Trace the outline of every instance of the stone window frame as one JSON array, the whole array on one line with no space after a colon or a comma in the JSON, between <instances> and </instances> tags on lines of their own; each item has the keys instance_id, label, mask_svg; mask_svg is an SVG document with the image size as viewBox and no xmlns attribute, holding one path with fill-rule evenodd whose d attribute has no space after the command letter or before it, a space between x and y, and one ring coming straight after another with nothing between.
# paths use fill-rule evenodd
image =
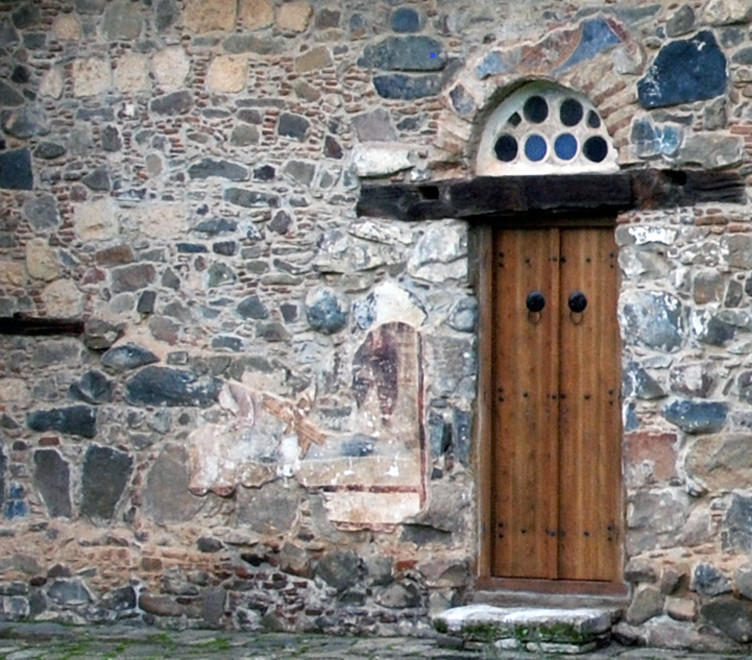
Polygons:
<instances>
[{"instance_id":1,"label":"stone window frame","mask_svg":"<svg viewBox=\"0 0 752 660\"><path fill-rule=\"evenodd\" d=\"M593 104L585 95L555 83L544 81L532 81L514 91L495 108L489 116L480 140L476 157L476 175L483 176L537 175L619 172L618 153L599 113Z\"/></svg>"}]
</instances>

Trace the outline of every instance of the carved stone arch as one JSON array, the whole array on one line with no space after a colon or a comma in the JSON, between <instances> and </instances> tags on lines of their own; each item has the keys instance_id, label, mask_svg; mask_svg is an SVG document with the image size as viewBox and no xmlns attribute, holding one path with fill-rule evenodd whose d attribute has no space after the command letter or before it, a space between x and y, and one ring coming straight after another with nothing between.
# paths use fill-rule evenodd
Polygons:
<instances>
[{"instance_id":1,"label":"carved stone arch","mask_svg":"<svg viewBox=\"0 0 752 660\"><path fill-rule=\"evenodd\" d=\"M599 113L617 151L619 164L631 162L631 156L624 147L628 144L632 117L640 111L633 83L635 75L644 75L647 64L644 52L631 37L627 29L611 18L596 17L579 24L566 26L547 34L536 41L510 46L506 61L499 55L497 65L498 44L487 46L475 57L468 60L445 87L444 104L435 145L437 149L434 155L436 169L462 176L474 175L474 160L488 117L508 97L521 87L535 81L557 84L587 97ZM587 57L577 58L578 46L582 42L589 26L596 24L614 36L600 51L588 53Z\"/></svg>"},{"instance_id":2,"label":"carved stone arch","mask_svg":"<svg viewBox=\"0 0 752 660\"><path fill-rule=\"evenodd\" d=\"M585 95L558 84L546 81L536 80L523 85L507 96L490 114L485 123L475 155L475 173L482 176L495 176L618 172L617 152L598 110Z\"/></svg>"}]
</instances>

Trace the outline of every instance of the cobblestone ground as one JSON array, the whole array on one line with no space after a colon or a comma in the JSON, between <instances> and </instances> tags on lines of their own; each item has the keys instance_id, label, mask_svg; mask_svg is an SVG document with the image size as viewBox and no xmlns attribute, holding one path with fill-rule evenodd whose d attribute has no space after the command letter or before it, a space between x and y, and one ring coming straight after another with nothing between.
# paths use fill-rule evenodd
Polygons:
<instances>
[{"instance_id":1,"label":"cobblestone ground","mask_svg":"<svg viewBox=\"0 0 752 660\"><path fill-rule=\"evenodd\" d=\"M212 631L166 631L118 626L96 627L68 627L55 624L0 624L0 660L122 659L150 659L177 658L193 660L215 658L238 660L272 660L293 658L307 660L391 660L417 658L436 660L492 660L496 659L527 660L538 657L562 657L496 650L491 647L472 651L439 647L435 639L422 639L403 637L377 638L351 637L333 637L318 635L224 633ZM740 657L642 648L629 649L615 644L605 649L576 657L592 660L607 660L612 658L649 660L728 659Z\"/></svg>"}]
</instances>

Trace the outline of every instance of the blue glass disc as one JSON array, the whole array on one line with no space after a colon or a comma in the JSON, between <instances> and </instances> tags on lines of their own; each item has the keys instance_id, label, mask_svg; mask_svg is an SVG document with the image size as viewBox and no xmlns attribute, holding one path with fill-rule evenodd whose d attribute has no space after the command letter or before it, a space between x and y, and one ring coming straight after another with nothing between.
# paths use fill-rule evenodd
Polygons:
<instances>
[{"instance_id":1,"label":"blue glass disc","mask_svg":"<svg viewBox=\"0 0 752 660\"><path fill-rule=\"evenodd\" d=\"M542 160L545 158L547 151L547 144L542 136L534 134L527 138L524 149L527 157L530 161L537 162Z\"/></svg>"},{"instance_id":2,"label":"blue glass disc","mask_svg":"<svg viewBox=\"0 0 752 660\"><path fill-rule=\"evenodd\" d=\"M554 145L555 154L562 160L571 160L576 155L578 146L576 138L571 133L564 133L556 138Z\"/></svg>"}]
</instances>

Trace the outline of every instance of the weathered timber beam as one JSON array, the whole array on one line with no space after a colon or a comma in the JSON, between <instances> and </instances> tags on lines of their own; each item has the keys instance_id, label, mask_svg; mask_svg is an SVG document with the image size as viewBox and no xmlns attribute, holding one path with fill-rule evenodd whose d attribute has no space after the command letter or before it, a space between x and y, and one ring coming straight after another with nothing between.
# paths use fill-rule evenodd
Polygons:
<instances>
[{"instance_id":1,"label":"weathered timber beam","mask_svg":"<svg viewBox=\"0 0 752 660\"><path fill-rule=\"evenodd\" d=\"M83 321L73 319L41 318L30 317L18 314L11 317L0 317L0 335L23 335L27 336L40 335L79 335L83 334L85 325Z\"/></svg>"},{"instance_id":2,"label":"weathered timber beam","mask_svg":"<svg viewBox=\"0 0 752 660\"><path fill-rule=\"evenodd\" d=\"M741 203L745 202L745 182L738 174L694 171L635 170L610 174L589 174L545 176L483 177L466 180L450 180L421 184L363 185L357 208L359 216L376 216L407 220L417 220L447 218L470 219L534 212L619 211L634 209L668 208L706 202Z\"/></svg>"}]
</instances>

